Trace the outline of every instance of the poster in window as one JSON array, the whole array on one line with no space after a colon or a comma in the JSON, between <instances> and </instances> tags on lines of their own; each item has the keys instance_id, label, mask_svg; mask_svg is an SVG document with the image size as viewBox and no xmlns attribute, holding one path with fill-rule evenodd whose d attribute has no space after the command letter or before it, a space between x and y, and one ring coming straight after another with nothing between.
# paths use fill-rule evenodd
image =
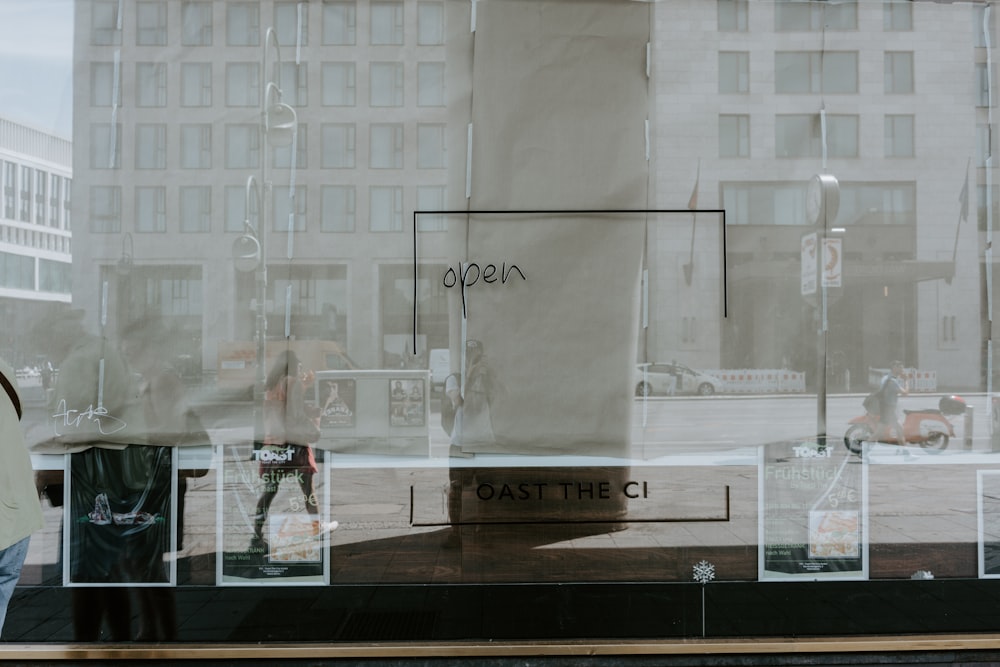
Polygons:
<instances>
[{"instance_id":1,"label":"poster in window","mask_svg":"<svg viewBox=\"0 0 1000 667\"><path fill-rule=\"evenodd\" d=\"M322 461L318 462L312 447L292 445L266 445L256 449L247 442L221 445L217 457L220 465L217 495L217 526L220 549L216 562L216 575L218 585L321 585L328 582L329 513L327 467Z\"/></svg>"},{"instance_id":2,"label":"poster in window","mask_svg":"<svg viewBox=\"0 0 1000 667\"><path fill-rule=\"evenodd\" d=\"M979 577L984 578L1000 578L1000 470L977 470L978 549Z\"/></svg>"},{"instance_id":3,"label":"poster in window","mask_svg":"<svg viewBox=\"0 0 1000 667\"><path fill-rule=\"evenodd\" d=\"M390 398L389 402L390 416L390 426L423 426L425 422L425 394L424 379L390 379L389 384Z\"/></svg>"},{"instance_id":4,"label":"poster in window","mask_svg":"<svg viewBox=\"0 0 1000 667\"><path fill-rule=\"evenodd\" d=\"M176 584L176 560L163 558L165 554L176 550L176 448L144 445L130 445L115 449L95 447L68 456L69 503L68 517L64 524L64 583L68 586L168 586Z\"/></svg>"},{"instance_id":5,"label":"poster in window","mask_svg":"<svg viewBox=\"0 0 1000 667\"><path fill-rule=\"evenodd\" d=\"M814 441L790 441L768 444L761 448L758 473L759 495L759 579L766 580L866 579L868 575L867 530L867 461L842 447L821 446Z\"/></svg>"},{"instance_id":6,"label":"poster in window","mask_svg":"<svg viewBox=\"0 0 1000 667\"><path fill-rule=\"evenodd\" d=\"M320 425L321 429L351 428L355 426L357 406L356 400L357 394L355 380L346 378L338 379L323 379L318 380L318 404L320 408L321 421Z\"/></svg>"}]
</instances>

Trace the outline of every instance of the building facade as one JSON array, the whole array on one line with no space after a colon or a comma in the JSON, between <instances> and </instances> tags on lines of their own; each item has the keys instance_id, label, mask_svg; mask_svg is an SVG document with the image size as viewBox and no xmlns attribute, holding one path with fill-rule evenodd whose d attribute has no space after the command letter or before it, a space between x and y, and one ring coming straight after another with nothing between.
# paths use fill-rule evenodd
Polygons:
<instances>
[{"instance_id":1,"label":"building facade","mask_svg":"<svg viewBox=\"0 0 1000 667\"><path fill-rule=\"evenodd\" d=\"M0 169L3 197L0 209L0 259L3 263L0 281L0 315L7 324L0 346L4 357L19 365L37 365L40 360L17 332L26 330L54 304L69 304L71 295L72 144L70 140L0 118Z\"/></svg>"}]
</instances>

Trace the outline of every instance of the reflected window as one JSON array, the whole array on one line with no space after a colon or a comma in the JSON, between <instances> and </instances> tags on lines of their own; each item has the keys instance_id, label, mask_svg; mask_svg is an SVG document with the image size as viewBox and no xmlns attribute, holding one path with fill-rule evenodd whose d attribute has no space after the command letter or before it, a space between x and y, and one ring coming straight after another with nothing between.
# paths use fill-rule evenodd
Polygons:
<instances>
[{"instance_id":1,"label":"reflected window","mask_svg":"<svg viewBox=\"0 0 1000 667\"><path fill-rule=\"evenodd\" d=\"M71 221L72 205L71 196L72 192L71 181L70 179L65 179L65 186L63 189L63 229L68 231L72 229ZM69 251L67 247L67 252Z\"/></svg>"},{"instance_id":2,"label":"reflected window","mask_svg":"<svg viewBox=\"0 0 1000 667\"><path fill-rule=\"evenodd\" d=\"M750 139L749 127L750 123L750 115L719 115L719 157L749 157L750 153L749 143Z\"/></svg>"},{"instance_id":3,"label":"reflected window","mask_svg":"<svg viewBox=\"0 0 1000 667\"><path fill-rule=\"evenodd\" d=\"M327 106L354 106L356 97L355 62L328 62L322 64L322 105Z\"/></svg>"},{"instance_id":4,"label":"reflected window","mask_svg":"<svg viewBox=\"0 0 1000 667\"><path fill-rule=\"evenodd\" d=\"M417 74L417 105L422 107L431 106L444 106L445 100L445 63L433 62L418 63Z\"/></svg>"},{"instance_id":5,"label":"reflected window","mask_svg":"<svg viewBox=\"0 0 1000 667\"><path fill-rule=\"evenodd\" d=\"M274 309L268 316L268 331L278 336L285 335L285 314L289 315L289 333L299 340L332 340L345 343L347 332L348 292L346 267L339 265L268 265L268 302L274 304ZM237 303L248 305L256 297L252 274L239 274L238 279ZM246 314L235 324L251 338L254 329L253 312L249 307L242 308L238 307L238 312Z\"/></svg>"},{"instance_id":6,"label":"reflected window","mask_svg":"<svg viewBox=\"0 0 1000 667\"><path fill-rule=\"evenodd\" d=\"M886 94L904 94L914 92L914 68L912 52L886 52L884 62L884 90Z\"/></svg>"},{"instance_id":7,"label":"reflected window","mask_svg":"<svg viewBox=\"0 0 1000 667\"><path fill-rule=\"evenodd\" d=\"M181 8L182 23L181 42L183 46L211 46L213 38L213 26L212 3L207 1L183 2Z\"/></svg>"},{"instance_id":8,"label":"reflected window","mask_svg":"<svg viewBox=\"0 0 1000 667\"><path fill-rule=\"evenodd\" d=\"M885 157L914 157L914 115L886 115L884 123L884 151Z\"/></svg>"},{"instance_id":9,"label":"reflected window","mask_svg":"<svg viewBox=\"0 0 1000 667\"><path fill-rule=\"evenodd\" d=\"M95 233L119 233L121 229L121 188L117 186L91 186L90 191L89 213L90 217L90 232Z\"/></svg>"},{"instance_id":10,"label":"reflected window","mask_svg":"<svg viewBox=\"0 0 1000 667\"><path fill-rule=\"evenodd\" d=\"M235 2L226 4L226 24L227 46L257 46L260 42L260 30L259 3L253 2Z\"/></svg>"},{"instance_id":11,"label":"reflected window","mask_svg":"<svg viewBox=\"0 0 1000 667\"><path fill-rule=\"evenodd\" d=\"M38 260L39 282L38 291L66 294L70 294L72 290L72 264L41 258Z\"/></svg>"},{"instance_id":12,"label":"reflected window","mask_svg":"<svg viewBox=\"0 0 1000 667\"><path fill-rule=\"evenodd\" d=\"M403 105L404 85L403 77L404 71L403 62L389 62L387 63L371 63L370 68L370 105L374 107L398 107Z\"/></svg>"},{"instance_id":13,"label":"reflected window","mask_svg":"<svg viewBox=\"0 0 1000 667\"><path fill-rule=\"evenodd\" d=\"M797 182L751 182L749 183L722 183L723 205L726 211L726 222L730 225L808 225L805 210L806 183Z\"/></svg>"},{"instance_id":14,"label":"reflected window","mask_svg":"<svg viewBox=\"0 0 1000 667\"><path fill-rule=\"evenodd\" d=\"M242 233L246 232L247 210L246 185L225 187L225 231ZM256 228L259 220L258 213L258 203L251 193L250 201L249 223Z\"/></svg>"},{"instance_id":15,"label":"reflected window","mask_svg":"<svg viewBox=\"0 0 1000 667\"><path fill-rule=\"evenodd\" d=\"M418 186L416 190L418 211L444 211L446 206L445 186ZM446 220L444 214L423 214L416 217L417 231L424 232L447 231Z\"/></svg>"},{"instance_id":16,"label":"reflected window","mask_svg":"<svg viewBox=\"0 0 1000 667\"><path fill-rule=\"evenodd\" d=\"M417 168L444 168L446 164L446 129L444 125L436 124L418 124L417 129L418 156L417 161Z\"/></svg>"},{"instance_id":17,"label":"reflected window","mask_svg":"<svg viewBox=\"0 0 1000 667\"><path fill-rule=\"evenodd\" d=\"M0 286L16 289L29 290L35 290L34 274L35 270L35 262L32 257L19 255L0 251Z\"/></svg>"},{"instance_id":18,"label":"reflected window","mask_svg":"<svg viewBox=\"0 0 1000 667\"><path fill-rule=\"evenodd\" d=\"M986 185L976 185L976 192L977 214L978 229L983 232L990 228L993 231L1000 230L1000 186L991 186L988 191Z\"/></svg>"},{"instance_id":19,"label":"reflected window","mask_svg":"<svg viewBox=\"0 0 1000 667\"><path fill-rule=\"evenodd\" d=\"M821 114L797 114L795 115L778 115L775 120L776 157L821 157L824 151ZM828 157L847 158L858 156L858 115L833 115L826 115L826 153Z\"/></svg>"},{"instance_id":20,"label":"reflected window","mask_svg":"<svg viewBox=\"0 0 1000 667\"><path fill-rule=\"evenodd\" d=\"M354 45L356 41L356 2L326 2L322 4L323 16L323 45Z\"/></svg>"},{"instance_id":21,"label":"reflected window","mask_svg":"<svg viewBox=\"0 0 1000 667\"><path fill-rule=\"evenodd\" d=\"M992 156L992 149L996 144L996 140L993 135L992 128L987 124L978 124L976 127L976 147L975 158L976 166L981 167L985 167L988 159Z\"/></svg>"},{"instance_id":22,"label":"reflected window","mask_svg":"<svg viewBox=\"0 0 1000 667\"><path fill-rule=\"evenodd\" d=\"M777 0L775 6L775 29L779 31L850 30L857 29L857 0L822 0L811 2L804 2L800 0Z\"/></svg>"},{"instance_id":23,"label":"reflected window","mask_svg":"<svg viewBox=\"0 0 1000 667\"><path fill-rule=\"evenodd\" d=\"M16 211L16 191L17 169L16 163L9 161L3 161L3 217L11 220L15 219Z\"/></svg>"},{"instance_id":24,"label":"reflected window","mask_svg":"<svg viewBox=\"0 0 1000 667\"><path fill-rule=\"evenodd\" d=\"M162 186L154 187L135 187L136 210L135 231L141 233L166 232L166 189Z\"/></svg>"},{"instance_id":25,"label":"reflected window","mask_svg":"<svg viewBox=\"0 0 1000 667\"><path fill-rule=\"evenodd\" d=\"M53 174L51 178L51 186L49 204L49 210L50 214L48 226L59 229L62 197L62 190L65 183L68 187L68 181L59 175Z\"/></svg>"},{"instance_id":26,"label":"reflected window","mask_svg":"<svg viewBox=\"0 0 1000 667\"><path fill-rule=\"evenodd\" d=\"M909 31L913 29L913 4L912 0L883 0L883 29L886 31Z\"/></svg>"},{"instance_id":27,"label":"reflected window","mask_svg":"<svg viewBox=\"0 0 1000 667\"><path fill-rule=\"evenodd\" d=\"M976 63L975 68L976 84L977 102L977 106L982 107L986 107L991 106L996 78L995 73L995 68L991 71L987 63Z\"/></svg>"},{"instance_id":28,"label":"reflected window","mask_svg":"<svg viewBox=\"0 0 1000 667\"><path fill-rule=\"evenodd\" d=\"M719 31L747 31L748 25L748 0L718 0L717 5L718 18L717 22Z\"/></svg>"},{"instance_id":29,"label":"reflected window","mask_svg":"<svg viewBox=\"0 0 1000 667\"><path fill-rule=\"evenodd\" d=\"M369 166L374 169L401 169L403 165L403 124L373 124L370 129L370 145Z\"/></svg>"},{"instance_id":30,"label":"reflected window","mask_svg":"<svg viewBox=\"0 0 1000 667\"><path fill-rule=\"evenodd\" d=\"M308 43L308 16L309 2L292 1L294 2L276 2L274 6L274 19L273 24L279 45L292 46L300 45L305 47Z\"/></svg>"},{"instance_id":31,"label":"reflected window","mask_svg":"<svg viewBox=\"0 0 1000 667\"><path fill-rule=\"evenodd\" d=\"M322 168L353 168L355 164L355 126L351 124L324 124L321 129L322 154L321 163Z\"/></svg>"},{"instance_id":32,"label":"reflected window","mask_svg":"<svg viewBox=\"0 0 1000 667\"><path fill-rule=\"evenodd\" d=\"M183 63L181 70L181 105L187 107L203 107L212 105L212 63Z\"/></svg>"},{"instance_id":33,"label":"reflected window","mask_svg":"<svg viewBox=\"0 0 1000 667\"><path fill-rule=\"evenodd\" d=\"M286 232L290 230L299 232L306 231L307 209L307 191L305 186L299 185L293 189L286 186L277 186L273 187L272 210L272 229L276 232Z\"/></svg>"},{"instance_id":34,"label":"reflected window","mask_svg":"<svg viewBox=\"0 0 1000 667\"><path fill-rule=\"evenodd\" d=\"M167 359L176 359L182 354L194 355L194 359L200 357L203 304L203 284L200 266L177 266L161 267L135 266L128 278L128 287L120 292L119 314L125 321L148 320L156 321L161 330L171 332L167 339L169 349L159 350Z\"/></svg>"},{"instance_id":35,"label":"reflected window","mask_svg":"<svg viewBox=\"0 0 1000 667\"><path fill-rule=\"evenodd\" d=\"M34 173L35 181L35 191L34 195L35 201L35 223L41 225L45 225L47 214L48 173L42 170L36 169Z\"/></svg>"},{"instance_id":36,"label":"reflected window","mask_svg":"<svg viewBox=\"0 0 1000 667\"><path fill-rule=\"evenodd\" d=\"M18 219L23 222L31 222L32 189L33 185L32 174L32 169L26 165L22 165L20 169L20 203Z\"/></svg>"},{"instance_id":37,"label":"reflected window","mask_svg":"<svg viewBox=\"0 0 1000 667\"><path fill-rule=\"evenodd\" d=\"M916 225L916 187L914 183L859 183L841 182L840 204L836 224L843 225Z\"/></svg>"},{"instance_id":38,"label":"reflected window","mask_svg":"<svg viewBox=\"0 0 1000 667\"><path fill-rule=\"evenodd\" d=\"M212 126L208 124L181 124L180 129L180 160L182 169L207 169L212 167Z\"/></svg>"},{"instance_id":39,"label":"reflected window","mask_svg":"<svg viewBox=\"0 0 1000 667\"><path fill-rule=\"evenodd\" d=\"M91 64L90 93L90 105L94 107L102 107L119 106L121 99L120 70L111 62L96 62Z\"/></svg>"},{"instance_id":40,"label":"reflected window","mask_svg":"<svg viewBox=\"0 0 1000 667\"><path fill-rule=\"evenodd\" d=\"M719 52L719 93L749 93L749 52Z\"/></svg>"},{"instance_id":41,"label":"reflected window","mask_svg":"<svg viewBox=\"0 0 1000 667\"><path fill-rule=\"evenodd\" d=\"M166 169L166 124L141 124L136 126L136 145L135 168L140 169Z\"/></svg>"},{"instance_id":42,"label":"reflected window","mask_svg":"<svg viewBox=\"0 0 1000 667\"><path fill-rule=\"evenodd\" d=\"M121 31L118 0L94 0L91 5L91 45L121 45Z\"/></svg>"},{"instance_id":43,"label":"reflected window","mask_svg":"<svg viewBox=\"0 0 1000 667\"><path fill-rule=\"evenodd\" d=\"M136 6L136 45L141 46L163 46L167 44L167 2L156 1L138 2Z\"/></svg>"},{"instance_id":44,"label":"reflected window","mask_svg":"<svg viewBox=\"0 0 1000 667\"><path fill-rule=\"evenodd\" d=\"M775 52L775 93L856 93L858 89L858 52L780 52Z\"/></svg>"},{"instance_id":45,"label":"reflected window","mask_svg":"<svg viewBox=\"0 0 1000 667\"><path fill-rule=\"evenodd\" d=\"M89 164L92 169L120 169L121 124L117 124L113 126L106 123L95 123L90 125L90 159Z\"/></svg>"},{"instance_id":46,"label":"reflected window","mask_svg":"<svg viewBox=\"0 0 1000 667\"><path fill-rule=\"evenodd\" d=\"M233 107L256 107L260 104L259 63L229 63L226 67L226 105Z\"/></svg>"},{"instance_id":47,"label":"reflected window","mask_svg":"<svg viewBox=\"0 0 1000 667\"><path fill-rule=\"evenodd\" d=\"M259 167L260 139L260 127L256 124L248 124L244 125L226 125L226 167L231 169L236 168L244 168L251 169Z\"/></svg>"},{"instance_id":48,"label":"reflected window","mask_svg":"<svg viewBox=\"0 0 1000 667\"><path fill-rule=\"evenodd\" d=\"M354 186L322 186L321 220L321 232L355 232L356 209L355 190Z\"/></svg>"},{"instance_id":49,"label":"reflected window","mask_svg":"<svg viewBox=\"0 0 1000 667\"><path fill-rule=\"evenodd\" d=\"M136 107L162 107L167 105L167 65L163 63L136 63Z\"/></svg>"},{"instance_id":50,"label":"reflected window","mask_svg":"<svg viewBox=\"0 0 1000 667\"><path fill-rule=\"evenodd\" d=\"M370 5L371 18L370 33L370 44L375 45L402 45L404 41L404 30L403 22L404 10L402 2L377 2Z\"/></svg>"},{"instance_id":51,"label":"reflected window","mask_svg":"<svg viewBox=\"0 0 1000 667\"><path fill-rule=\"evenodd\" d=\"M398 186L372 186L370 190L370 232L399 232L403 230L403 205L402 201L403 189Z\"/></svg>"},{"instance_id":52,"label":"reflected window","mask_svg":"<svg viewBox=\"0 0 1000 667\"><path fill-rule=\"evenodd\" d=\"M280 83L283 102L293 106L308 106L308 86L307 63L293 63L282 63L280 74Z\"/></svg>"},{"instance_id":53,"label":"reflected window","mask_svg":"<svg viewBox=\"0 0 1000 667\"><path fill-rule=\"evenodd\" d=\"M179 225L181 233L203 233L211 231L211 186L181 186L179 190Z\"/></svg>"},{"instance_id":54,"label":"reflected window","mask_svg":"<svg viewBox=\"0 0 1000 667\"><path fill-rule=\"evenodd\" d=\"M294 149L295 158L294 163L294 168L299 169L306 169L308 165L308 126L304 124L299 124L294 134L295 138ZM272 166L277 169L289 169L293 167L292 161L293 145L289 144L288 146L276 146L272 148Z\"/></svg>"},{"instance_id":55,"label":"reflected window","mask_svg":"<svg viewBox=\"0 0 1000 667\"><path fill-rule=\"evenodd\" d=\"M444 5L440 2L418 2L417 7L417 44L422 45L439 45L444 43Z\"/></svg>"}]
</instances>

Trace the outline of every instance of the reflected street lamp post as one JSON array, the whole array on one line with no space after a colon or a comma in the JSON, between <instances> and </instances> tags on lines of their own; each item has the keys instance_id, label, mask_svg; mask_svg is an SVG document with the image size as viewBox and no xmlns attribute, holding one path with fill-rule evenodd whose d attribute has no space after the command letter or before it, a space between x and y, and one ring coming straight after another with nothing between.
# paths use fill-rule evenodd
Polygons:
<instances>
[{"instance_id":1,"label":"reflected street lamp post","mask_svg":"<svg viewBox=\"0 0 1000 667\"><path fill-rule=\"evenodd\" d=\"M838 297L842 288L842 270L843 264L842 239L837 235L830 235L843 230L828 228L829 223L836 218L839 208L840 198L839 181L831 174L818 174L809 181L806 196L806 210L809 222L818 230L802 237L802 295L818 309L819 323L817 342L817 373L817 438L820 445L825 448L827 441L827 384L828 340L828 308L830 300Z\"/></svg>"},{"instance_id":2,"label":"reflected street lamp post","mask_svg":"<svg viewBox=\"0 0 1000 667\"><path fill-rule=\"evenodd\" d=\"M246 181L244 234L235 240L232 250L236 269L242 272L255 271L255 317L256 367L253 396L254 404L254 448L259 447L263 442L264 433L263 418L263 403L265 394L267 322L266 304L267 290L267 213L272 185L268 177L268 157L266 147L261 159L261 183L252 174ZM277 82L269 79L264 87L260 109L260 124L265 146L286 146L295 141L297 130L297 115L294 109L281 101L280 73L282 63L278 41L273 26L266 31L261 58L261 76L268 79L268 47L274 45ZM251 194L257 205L257 225L251 222Z\"/></svg>"}]
</instances>

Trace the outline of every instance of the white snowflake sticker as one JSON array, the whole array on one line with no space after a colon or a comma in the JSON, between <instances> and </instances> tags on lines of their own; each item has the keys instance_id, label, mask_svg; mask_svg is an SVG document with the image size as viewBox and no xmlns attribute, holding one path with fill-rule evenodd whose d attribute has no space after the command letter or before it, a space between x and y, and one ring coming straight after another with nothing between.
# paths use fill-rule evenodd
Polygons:
<instances>
[{"instance_id":1,"label":"white snowflake sticker","mask_svg":"<svg viewBox=\"0 0 1000 667\"><path fill-rule=\"evenodd\" d=\"M693 579L704 585L711 581L715 578L715 568L713 564L705 560L703 560L693 566Z\"/></svg>"}]
</instances>

